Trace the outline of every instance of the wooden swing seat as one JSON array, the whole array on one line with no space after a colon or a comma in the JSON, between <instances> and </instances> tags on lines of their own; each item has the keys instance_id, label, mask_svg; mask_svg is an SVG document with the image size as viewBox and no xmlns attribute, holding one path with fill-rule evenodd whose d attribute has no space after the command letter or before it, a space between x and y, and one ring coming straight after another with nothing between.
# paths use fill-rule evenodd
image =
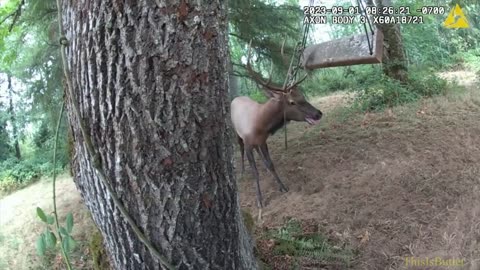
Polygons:
<instances>
[{"instance_id":1,"label":"wooden swing seat","mask_svg":"<svg viewBox=\"0 0 480 270\"><path fill-rule=\"evenodd\" d=\"M372 50L373 54L370 53L367 37L365 34L342 38L329 41L309 46L304 49L301 65L305 70L311 70L319 68L354 65L367 64L376 64L382 62L383 48L383 34L379 29L375 29L372 40L370 37L370 42L373 46Z\"/></svg>"}]
</instances>

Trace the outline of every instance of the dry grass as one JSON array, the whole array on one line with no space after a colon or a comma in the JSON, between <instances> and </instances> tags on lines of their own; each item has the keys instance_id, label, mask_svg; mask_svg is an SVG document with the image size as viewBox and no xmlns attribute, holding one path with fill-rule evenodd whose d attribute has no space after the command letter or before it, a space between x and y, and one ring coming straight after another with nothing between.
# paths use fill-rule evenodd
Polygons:
<instances>
[{"instance_id":1,"label":"dry grass","mask_svg":"<svg viewBox=\"0 0 480 270\"><path fill-rule=\"evenodd\" d=\"M289 125L289 150L284 151L282 131L271 139L270 145L272 156L280 175L291 189L289 193L280 195L270 175L263 171L261 184L267 204L263 214L267 226L280 225L286 217L315 221L328 238L355 247L359 253L353 265L352 269L406 269L404 262L405 256L426 257L465 258L465 269L480 270L480 198L479 193L480 165L480 95L470 72L443 73L449 79L458 75L468 90L422 101L380 113L363 115L353 114L344 109L349 97L341 94L313 100L327 115L320 127L306 128L302 122ZM45 180L0 199L0 269L62 269L58 255L53 266L40 260L34 250L35 239L43 228L35 213L37 205L51 212L51 181ZM86 244L88 237L95 228L71 178L64 176L58 182L58 206L62 220L68 212L73 212L75 221L74 236L80 243L74 255L75 269L91 269L90 258ZM252 178L247 174L246 181L240 182L241 202L246 209L254 210L255 194Z\"/></svg>"},{"instance_id":2,"label":"dry grass","mask_svg":"<svg viewBox=\"0 0 480 270\"><path fill-rule=\"evenodd\" d=\"M313 219L323 226L323 230L332 232L330 237L349 242L360 252L352 269L406 269L405 257L436 257L465 259L464 269L479 269L480 249L480 198L479 194L480 174L480 95L471 73L457 72L457 74L443 74L449 76L459 75L466 90L377 113L347 115L343 109L325 110L327 117L323 126L305 129L303 122L289 126L289 150L283 148L283 136L281 132L270 140L271 151L279 172L290 189L290 193L280 194L271 176L264 169L261 174L261 184L267 206L263 213L266 224L280 224L284 218ZM255 208L255 195L253 180L249 174L246 180L240 183L242 205L253 213ZM316 101L320 108L329 99ZM343 122L335 118L345 115ZM431 269L444 269L438 266Z\"/></svg>"},{"instance_id":3,"label":"dry grass","mask_svg":"<svg viewBox=\"0 0 480 270\"><path fill-rule=\"evenodd\" d=\"M65 269L61 264L61 259L59 255L55 257L49 257L45 260L40 259L35 250L35 242L38 236L45 228L43 224L38 218L35 211L36 207L40 207L48 213L52 212L52 184L50 179L43 179L42 180L24 189L18 191L0 200L0 269L9 269L13 270L24 269ZM60 220L64 220L67 213L72 211L74 218L74 222L73 237L77 240L78 245L72 256L74 265L76 269L89 269L90 258L88 253L87 244L87 240L92 231L96 230L76 188L71 178L67 176L63 176L59 178L57 188L57 204Z\"/></svg>"}]
</instances>

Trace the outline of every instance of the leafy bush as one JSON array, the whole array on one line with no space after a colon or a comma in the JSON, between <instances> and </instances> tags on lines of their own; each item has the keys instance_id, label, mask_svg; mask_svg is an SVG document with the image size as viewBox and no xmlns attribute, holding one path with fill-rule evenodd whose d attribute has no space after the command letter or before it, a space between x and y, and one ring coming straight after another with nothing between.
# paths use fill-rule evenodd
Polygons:
<instances>
[{"instance_id":1,"label":"leafy bush","mask_svg":"<svg viewBox=\"0 0 480 270\"><path fill-rule=\"evenodd\" d=\"M10 192L21 187L26 185L34 180L38 177L38 173L31 163L18 161L14 158L10 158L1 163L0 164L0 191L5 192Z\"/></svg>"},{"instance_id":2,"label":"leafy bush","mask_svg":"<svg viewBox=\"0 0 480 270\"><path fill-rule=\"evenodd\" d=\"M446 94L448 88L448 84L445 80L433 75L431 70L423 71L418 71L414 70L410 72L408 83L402 84L398 81L382 75L374 82L367 86L365 86L356 91L354 103L354 107L363 111L377 111L390 107L415 101L422 97L431 97L437 95Z\"/></svg>"},{"instance_id":3,"label":"leafy bush","mask_svg":"<svg viewBox=\"0 0 480 270\"><path fill-rule=\"evenodd\" d=\"M411 72L410 77L407 87L410 92L418 94L418 96L423 97L431 97L437 95L443 95L447 93L448 85L447 81L431 73L421 72Z\"/></svg>"},{"instance_id":4,"label":"leafy bush","mask_svg":"<svg viewBox=\"0 0 480 270\"><path fill-rule=\"evenodd\" d=\"M23 187L31 183L42 176L51 176L54 170L53 161L53 150L55 142L53 136L47 136L46 128L41 128L39 132L35 133L31 141L28 139L22 142L22 159L19 160L12 155L8 158L0 162L0 192L5 193L9 193L15 190ZM68 163L69 157L68 157L66 136L62 136L58 143L57 156L57 172L60 172Z\"/></svg>"},{"instance_id":5,"label":"leafy bush","mask_svg":"<svg viewBox=\"0 0 480 270\"><path fill-rule=\"evenodd\" d=\"M28 185L42 176L48 176L52 175L54 170L50 151L43 154L36 154L35 156L22 160L18 160L15 158L8 159L0 163L0 191L3 193L8 193ZM60 161L57 165L57 172L61 171L65 164Z\"/></svg>"},{"instance_id":6,"label":"leafy bush","mask_svg":"<svg viewBox=\"0 0 480 270\"><path fill-rule=\"evenodd\" d=\"M471 50L470 50L466 52L463 54L464 60L466 66L474 71L478 74L480 75L480 48L475 49Z\"/></svg>"},{"instance_id":7,"label":"leafy bush","mask_svg":"<svg viewBox=\"0 0 480 270\"><path fill-rule=\"evenodd\" d=\"M419 96L415 93L409 91L397 81L388 77L384 76L374 84L361 89L356 93L354 101L354 107L363 111L371 111L380 110L390 106L394 106L403 103L415 101Z\"/></svg>"},{"instance_id":8,"label":"leafy bush","mask_svg":"<svg viewBox=\"0 0 480 270\"><path fill-rule=\"evenodd\" d=\"M377 68L373 68L370 66L354 66L350 67L336 67L317 70L319 71L302 85L306 93L314 95L324 95L338 91L352 89L356 88L360 85L369 85L382 72Z\"/></svg>"},{"instance_id":9,"label":"leafy bush","mask_svg":"<svg viewBox=\"0 0 480 270\"><path fill-rule=\"evenodd\" d=\"M12 192L10 191L16 190L22 187L22 184L16 181L13 177L9 176L4 176L0 182L0 192L3 193Z\"/></svg>"},{"instance_id":10,"label":"leafy bush","mask_svg":"<svg viewBox=\"0 0 480 270\"><path fill-rule=\"evenodd\" d=\"M58 246L62 251L61 253L67 265L67 269L72 269L70 263L70 255L77 245L77 244L71 234L72 234L74 224L73 221L73 214L70 212L66 215L65 226L60 226L60 221L57 220L57 226L55 226L56 216L55 211L53 215L46 214L42 208L38 207L36 209L38 218L45 224L45 231L40 234L35 244L38 255L45 257L48 252L55 254ZM51 262L55 262L55 259L51 259Z\"/></svg>"}]
</instances>

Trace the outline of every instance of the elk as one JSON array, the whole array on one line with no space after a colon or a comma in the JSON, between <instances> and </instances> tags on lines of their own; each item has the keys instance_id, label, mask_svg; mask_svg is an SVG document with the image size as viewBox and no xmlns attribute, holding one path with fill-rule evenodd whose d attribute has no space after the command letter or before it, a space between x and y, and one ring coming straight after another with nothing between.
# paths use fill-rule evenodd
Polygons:
<instances>
[{"instance_id":1,"label":"elk","mask_svg":"<svg viewBox=\"0 0 480 270\"><path fill-rule=\"evenodd\" d=\"M256 192L257 206L259 210L258 216L258 220L261 221L261 217L263 205L262 195L259 182L259 176L255 162L253 150L255 149L262 159L267 169L273 176L278 185L281 192L288 192L288 188L285 186L276 172L274 165L270 157L267 142L268 137L273 134L279 129L291 121L307 122L311 125L318 124L322 116L322 112L307 102L303 94L297 87L302 81L306 79L307 75L289 85L282 87L272 83L272 78L273 62L270 72L268 81L264 80L261 75L253 70L250 64L250 57L251 41L250 43L247 55L247 61L246 68L252 79L262 88L269 99L266 103L261 104L245 96L236 97L231 103L231 119L237 138L241 153L242 177L244 173L244 153L246 155L256 181ZM282 46L282 57L283 55L283 44Z\"/></svg>"}]
</instances>

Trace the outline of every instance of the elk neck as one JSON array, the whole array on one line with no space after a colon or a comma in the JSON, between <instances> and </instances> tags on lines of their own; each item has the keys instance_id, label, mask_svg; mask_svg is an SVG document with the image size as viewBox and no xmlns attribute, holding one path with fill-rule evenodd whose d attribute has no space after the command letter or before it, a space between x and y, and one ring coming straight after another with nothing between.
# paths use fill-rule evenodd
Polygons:
<instances>
[{"instance_id":1,"label":"elk neck","mask_svg":"<svg viewBox=\"0 0 480 270\"><path fill-rule=\"evenodd\" d=\"M278 130L284 126L284 107L286 106L283 100L272 98L262 105L261 114L260 118L261 125L266 128L269 134L272 135ZM288 124L288 115L286 121Z\"/></svg>"}]
</instances>

